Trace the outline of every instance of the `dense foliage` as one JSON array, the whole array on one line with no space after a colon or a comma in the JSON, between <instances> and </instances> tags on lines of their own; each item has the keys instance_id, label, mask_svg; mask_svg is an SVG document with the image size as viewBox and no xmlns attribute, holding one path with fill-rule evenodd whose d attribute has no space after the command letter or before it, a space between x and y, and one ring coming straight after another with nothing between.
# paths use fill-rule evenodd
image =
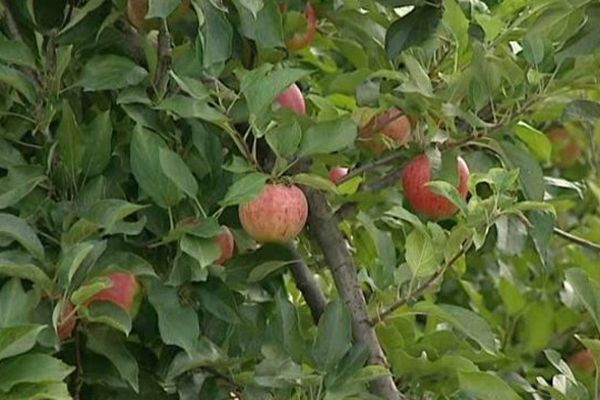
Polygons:
<instances>
[{"instance_id":1,"label":"dense foliage","mask_svg":"<svg viewBox=\"0 0 600 400\"><path fill-rule=\"evenodd\" d=\"M129 399L472 399L495 400L531 399L592 400L600 394L595 362L600 359L600 150L600 5L595 0L234 0L3 0L0 4L0 400Z\"/></svg>"}]
</instances>

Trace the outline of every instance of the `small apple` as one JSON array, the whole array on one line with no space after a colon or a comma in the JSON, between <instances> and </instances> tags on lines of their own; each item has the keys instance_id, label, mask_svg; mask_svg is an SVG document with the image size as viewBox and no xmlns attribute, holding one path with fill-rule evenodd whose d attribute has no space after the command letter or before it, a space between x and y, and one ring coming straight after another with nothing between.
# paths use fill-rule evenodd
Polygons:
<instances>
[{"instance_id":1,"label":"small apple","mask_svg":"<svg viewBox=\"0 0 600 400\"><path fill-rule=\"evenodd\" d=\"M336 183L345 176L346 176L348 172L348 168L344 168L339 166L335 166L337 167L332 168L329 173L329 178L331 182Z\"/></svg>"},{"instance_id":2,"label":"small apple","mask_svg":"<svg viewBox=\"0 0 600 400\"><path fill-rule=\"evenodd\" d=\"M239 216L242 226L249 236L259 242L285 243L291 240L299 234L305 225L308 214L308 205L305 195L297 186L280 184L267 184L256 198L239 206Z\"/></svg>"},{"instance_id":3,"label":"small apple","mask_svg":"<svg viewBox=\"0 0 600 400\"><path fill-rule=\"evenodd\" d=\"M406 144L410 138L411 132L411 123L408 117L400 110L396 108L392 108L373 116L361 130L359 137L359 141L368 149L377 155L383 153L387 148L385 143L379 134L383 134L395 142L399 146Z\"/></svg>"},{"instance_id":4,"label":"small apple","mask_svg":"<svg viewBox=\"0 0 600 400\"><path fill-rule=\"evenodd\" d=\"M133 316L137 314L141 300L141 288L136 278L132 273L126 272L117 272L109 272L105 277L111 281L111 287L109 287L100 291L87 300L85 304L88 305L97 301L106 301L111 302L129 312Z\"/></svg>"},{"instance_id":5,"label":"small apple","mask_svg":"<svg viewBox=\"0 0 600 400\"><path fill-rule=\"evenodd\" d=\"M581 156L581 148L570 132L569 132L563 127L555 127L550 130L547 135L552 144L552 159L554 164L562 168L568 168L574 165Z\"/></svg>"},{"instance_id":6,"label":"small apple","mask_svg":"<svg viewBox=\"0 0 600 400\"><path fill-rule=\"evenodd\" d=\"M305 114L306 110L305 102L304 97L299 87L295 83L291 85L276 98L277 103L283 108L287 108L293 111L297 114Z\"/></svg>"},{"instance_id":7,"label":"small apple","mask_svg":"<svg viewBox=\"0 0 600 400\"><path fill-rule=\"evenodd\" d=\"M130 23L140 31L144 29L145 22L145 18L148 10L148 5L147 0L127 0L127 15Z\"/></svg>"},{"instance_id":8,"label":"small apple","mask_svg":"<svg viewBox=\"0 0 600 400\"><path fill-rule=\"evenodd\" d=\"M567 358L567 362L571 368L584 372L589 373L593 373L596 368L595 362L593 356L589 350L581 350L572 354Z\"/></svg>"},{"instance_id":9,"label":"small apple","mask_svg":"<svg viewBox=\"0 0 600 400\"><path fill-rule=\"evenodd\" d=\"M222 232L217 235L214 239L220 249L221 253L220 257L213 263L217 265L222 265L226 262L232 257L234 250L235 244L233 236L230 230L226 226L222 226Z\"/></svg>"},{"instance_id":10,"label":"small apple","mask_svg":"<svg viewBox=\"0 0 600 400\"><path fill-rule=\"evenodd\" d=\"M317 22L314 8L310 2L307 2L304 12L306 20L306 30L303 32L295 32L289 37L285 41L287 49L291 51L297 51L309 46L313 42L316 32L316 24ZM287 9L286 5L283 10ZM282 9L280 6L280 10Z\"/></svg>"},{"instance_id":11,"label":"small apple","mask_svg":"<svg viewBox=\"0 0 600 400\"><path fill-rule=\"evenodd\" d=\"M58 323L57 331L59 339L63 341L71 336L76 324L76 316L74 310L74 306L69 302L65 302L60 313L60 317Z\"/></svg>"},{"instance_id":12,"label":"small apple","mask_svg":"<svg viewBox=\"0 0 600 400\"><path fill-rule=\"evenodd\" d=\"M431 191L432 190L425 185L430 181L431 175L430 163L428 158L424 153L410 160L403 170L402 181L405 195L409 203L414 210L424 215L434 218L444 218L449 217L457 211L457 207L448 199ZM468 166L462 158L458 156L457 161L459 180L457 189L462 198L466 198L468 190L467 184L469 175Z\"/></svg>"}]
</instances>

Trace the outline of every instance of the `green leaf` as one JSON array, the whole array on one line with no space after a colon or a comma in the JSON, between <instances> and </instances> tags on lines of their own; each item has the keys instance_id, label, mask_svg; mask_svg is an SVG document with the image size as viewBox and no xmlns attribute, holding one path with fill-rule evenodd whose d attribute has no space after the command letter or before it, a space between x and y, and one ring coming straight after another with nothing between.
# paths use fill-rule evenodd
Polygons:
<instances>
[{"instance_id":1,"label":"green leaf","mask_svg":"<svg viewBox=\"0 0 600 400\"><path fill-rule=\"evenodd\" d=\"M73 277L86 258L92 251L94 248L94 244L90 242L84 242L70 246L64 250L57 268L57 274L60 285L66 288L73 278Z\"/></svg>"},{"instance_id":2,"label":"green leaf","mask_svg":"<svg viewBox=\"0 0 600 400\"><path fill-rule=\"evenodd\" d=\"M158 316L159 332L164 343L181 347L192 357L194 352L199 335L199 324L198 317L194 310L189 306L185 306L180 303L177 289L172 287L165 286L157 282L151 285L148 292L148 299L156 311Z\"/></svg>"},{"instance_id":3,"label":"green leaf","mask_svg":"<svg viewBox=\"0 0 600 400\"><path fill-rule=\"evenodd\" d=\"M469 310L457 306L446 304L434 304L427 302L420 302L413 307L415 311L433 315L448 322L468 337L476 342L486 351L492 353L496 353L496 344L493 332L486 321L479 315Z\"/></svg>"},{"instance_id":4,"label":"green leaf","mask_svg":"<svg viewBox=\"0 0 600 400\"><path fill-rule=\"evenodd\" d=\"M198 185L195 178L181 157L177 153L165 148L159 148L159 159L161 168L165 174L177 187L191 198L195 199L198 192Z\"/></svg>"},{"instance_id":5,"label":"green leaf","mask_svg":"<svg viewBox=\"0 0 600 400\"><path fill-rule=\"evenodd\" d=\"M20 152L16 149L8 142L0 137L0 167L8 169L8 167L21 166L27 163L26 162Z\"/></svg>"},{"instance_id":6,"label":"green leaf","mask_svg":"<svg viewBox=\"0 0 600 400\"><path fill-rule=\"evenodd\" d=\"M7 175L0 179L0 209L8 208L15 205L37 187L41 183L47 179L43 172L43 167L36 165L22 165L18 166L9 167ZM0 146L2 146L1 141Z\"/></svg>"},{"instance_id":7,"label":"green leaf","mask_svg":"<svg viewBox=\"0 0 600 400\"><path fill-rule=\"evenodd\" d=\"M200 81L186 76L180 76L176 75L174 71L170 71L170 74L176 82L180 88L195 99L198 100L207 100L210 96L210 92L208 88Z\"/></svg>"},{"instance_id":8,"label":"green leaf","mask_svg":"<svg viewBox=\"0 0 600 400\"><path fill-rule=\"evenodd\" d=\"M307 186L332 193L337 194L339 193L337 186L332 182L328 179L314 174L301 173L293 176L292 181L298 184Z\"/></svg>"},{"instance_id":9,"label":"green leaf","mask_svg":"<svg viewBox=\"0 0 600 400\"><path fill-rule=\"evenodd\" d=\"M238 324L240 321L240 317L237 311L237 306L234 298L228 289L220 285L215 291L214 287L207 287L203 286L196 290L196 293L199 301L202 308L217 318L230 324Z\"/></svg>"},{"instance_id":10,"label":"green leaf","mask_svg":"<svg viewBox=\"0 0 600 400\"><path fill-rule=\"evenodd\" d=\"M221 253L220 247L218 245L212 238L206 239L189 235L184 235L180 241L180 247L182 251L195 259L200 265L203 268L211 264L220 257Z\"/></svg>"},{"instance_id":11,"label":"green leaf","mask_svg":"<svg viewBox=\"0 0 600 400\"><path fill-rule=\"evenodd\" d=\"M385 48L390 59L394 59L403 51L413 46L420 45L432 36L436 30L442 16L442 6L426 5L425 6L417 7L408 14L395 21L388 29L385 40Z\"/></svg>"},{"instance_id":12,"label":"green leaf","mask_svg":"<svg viewBox=\"0 0 600 400\"><path fill-rule=\"evenodd\" d=\"M262 0L233 0L240 16L240 30L244 36L255 41L258 47L265 48L269 48L283 46L283 30L281 14L278 9L276 3L272 1L268 1L264 5Z\"/></svg>"},{"instance_id":13,"label":"green leaf","mask_svg":"<svg viewBox=\"0 0 600 400\"><path fill-rule=\"evenodd\" d=\"M425 233L418 229L414 229L408 236L406 239L405 248L405 255L406 261L414 277L420 277L427 276L434 272L438 266L438 262L435 257L434 247L430 237Z\"/></svg>"},{"instance_id":14,"label":"green leaf","mask_svg":"<svg viewBox=\"0 0 600 400\"><path fill-rule=\"evenodd\" d=\"M202 35L197 35L201 41L203 64L206 68L214 64L223 62L229 59L232 53L233 47L233 29L224 12L213 6L210 2L205 1L201 3L204 18L204 22L200 30Z\"/></svg>"},{"instance_id":15,"label":"green leaf","mask_svg":"<svg viewBox=\"0 0 600 400\"><path fill-rule=\"evenodd\" d=\"M129 86L138 84L148 76L148 72L143 68L136 64L131 60L122 56L112 55L96 55L86 63L83 69L77 85L82 87L87 91L110 90L120 89Z\"/></svg>"},{"instance_id":16,"label":"green leaf","mask_svg":"<svg viewBox=\"0 0 600 400\"><path fill-rule=\"evenodd\" d=\"M565 272L566 280L572 287L575 294L592 318L599 332L600 330L600 284L590 279L588 275L583 269L577 268L571 268Z\"/></svg>"},{"instance_id":17,"label":"green leaf","mask_svg":"<svg viewBox=\"0 0 600 400\"><path fill-rule=\"evenodd\" d=\"M345 118L331 121L321 122L309 128L304 134L301 141L299 154L302 156L317 154L324 154L331 153L345 149L352 146L356 138L358 131L356 124L350 119Z\"/></svg>"},{"instance_id":18,"label":"green leaf","mask_svg":"<svg viewBox=\"0 0 600 400\"><path fill-rule=\"evenodd\" d=\"M464 371L458 373L460 388L465 392L478 399L485 400L520 400L521 398L505 381L492 373L482 372L468 372Z\"/></svg>"},{"instance_id":19,"label":"green leaf","mask_svg":"<svg viewBox=\"0 0 600 400\"><path fill-rule=\"evenodd\" d=\"M39 285L43 288L47 289L51 287L52 283L44 271L35 265L27 263L28 264L14 262L6 258L0 252L0 275L14 277L29 280Z\"/></svg>"},{"instance_id":20,"label":"green leaf","mask_svg":"<svg viewBox=\"0 0 600 400\"><path fill-rule=\"evenodd\" d=\"M81 171L82 165L83 150L81 132L75 117L69 103L65 101L63 104L63 109L61 121L58 127L58 133L59 153L62 161L67 171L74 181Z\"/></svg>"},{"instance_id":21,"label":"green leaf","mask_svg":"<svg viewBox=\"0 0 600 400\"><path fill-rule=\"evenodd\" d=\"M600 102L582 99L577 99L569 102L563 112L563 117L567 119L580 120L584 120L592 123L600 119Z\"/></svg>"},{"instance_id":22,"label":"green leaf","mask_svg":"<svg viewBox=\"0 0 600 400\"><path fill-rule=\"evenodd\" d=\"M20 279L14 278L4 284L0 292L0 304L3 304L0 308L0 327L7 327L15 325L24 325L29 323L30 314L37 302L36 296L31 291L27 293L23 290Z\"/></svg>"},{"instance_id":23,"label":"green leaf","mask_svg":"<svg viewBox=\"0 0 600 400\"><path fill-rule=\"evenodd\" d=\"M7 66L0 64L0 82L1 82L13 88L22 94L26 98L29 103L34 104L36 96L36 89L33 84L27 76L23 73L17 70Z\"/></svg>"},{"instance_id":24,"label":"green leaf","mask_svg":"<svg viewBox=\"0 0 600 400\"><path fill-rule=\"evenodd\" d=\"M33 383L60 382L68 376L75 368L67 365L59 360L44 354L26 354L7 360L0 362L0 375L2 378L0 381L0 391L7 392L20 383Z\"/></svg>"},{"instance_id":25,"label":"green leaf","mask_svg":"<svg viewBox=\"0 0 600 400\"><path fill-rule=\"evenodd\" d=\"M174 206L181 200L182 196L180 191L162 171L159 159L160 149L166 147L163 141L156 134L144 129L138 125L134 130L131 145L130 155L132 172L141 189L152 198L157 205L163 208L168 208Z\"/></svg>"},{"instance_id":26,"label":"green leaf","mask_svg":"<svg viewBox=\"0 0 600 400\"><path fill-rule=\"evenodd\" d=\"M251 173L234 182L229 188L224 199L219 203L224 207L239 204L256 198L262 191L269 176L259 173Z\"/></svg>"},{"instance_id":27,"label":"green leaf","mask_svg":"<svg viewBox=\"0 0 600 400\"><path fill-rule=\"evenodd\" d=\"M280 69L269 73L269 65L265 63L262 67L251 71L245 71L239 72L241 83L241 90L247 100L249 112L255 116L261 115L265 110L269 108L278 95L295 82L308 75L311 71L290 68L286 69Z\"/></svg>"},{"instance_id":28,"label":"green leaf","mask_svg":"<svg viewBox=\"0 0 600 400\"><path fill-rule=\"evenodd\" d=\"M101 327L94 327L86 330L87 342L87 348L91 351L104 356L109 359L114 366L118 371L122 378L126 380L136 393L139 393L138 377L139 371L137 361L128 351L124 343L124 338L112 330Z\"/></svg>"},{"instance_id":29,"label":"green leaf","mask_svg":"<svg viewBox=\"0 0 600 400\"><path fill-rule=\"evenodd\" d=\"M247 279L248 282L258 282L262 280L272 273L294 262L295 261L277 261L273 260L264 262L253 268L249 275Z\"/></svg>"},{"instance_id":30,"label":"green leaf","mask_svg":"<svg viewBox=\"0 0 600 400\"><path fill-rule=\"evenodd\" d=\"M329 303L319 321L317 335L313 347L313 356L320 368L324 371L330 371L342 358L350 348L352 339L350 314L345 305L340 298Z\"/></svg>"},{"instance_id":31,"label":"green leaf","mask_svg":"<svg viewBox=\"0 0 600 400\"><path fill-rule=\"evenodd\" d=\"M275 296L276 310L272 318L269 322L268 330L268 334L272 335L282 346L289 355L297 362L301 362L305 356L305 345L300 328L300 322L297 308L292 304L283 290L278 290Z\"/></svg>"},{"instance_id":32,"label":"green leaf","mask_svg":"<svg viewBox=\"0 0 600 400\"><path fill-rule=\"evenodd\" d=\"M110 110L97 115L85 129L86 134L82 135L83 142L85 145L83 152L83 172L85 176L95 176L101 173L109 164L111 156L111 143L113 130L110 117Z\"/></svg>"},{"instance_id":33,"label":"green leaf","mask_svg":"<svg viewBox=\"0 0 600 400\"><path fill-rule=\"evenodd\" d=\"M124 333L126 335L130 334L132 327L132 320L130 314L121 307L111 302L105 301L95 301L86 307L82 307L78 310L86 320L90 322L94 322L106 325Z\"/></svg>"},{"instance_id":34,"label":"green leaf","mask_svg":"<svg viewBox=\"0 0 600 400\"><path fill-rule=\"evenodd\" d=\"M176 355L171 362L168 368L166 376L166 381L171 382L176 378L187 372L201 367L210 366L217 364L226 357L222 350L220 348L207 338L203 336L197 341L191 355L185 352L181 352Z\"/></svg>"},{"instance_id":35,"label":"green leaf","mask_svg":"<svg viewBox=\"0 0 600 400\"><path fill-rule=\"evenodd\" d=\"M535 155L541 160L546 162L550 160L552 145L547 136L542 132L534 128L523 121L519 121L515 131L520 140L524 142Z\"/></svg>"},{"instance_id":36,"label":"green leaf","mask_svg":"<svg viewBox=\"0 0 600 400\"><path fill-rule=\"evenodd\" d=\"M20 41L0 41L0 60L11 64L15 64L35 69L36 67L36 62L34 54L26 44Z\"/></svg>"},{"instance_id":37,"label":"green leaf","mask_svg":"<svg viewBox=\"0 0 600 400\"><path fill-rule=\"evenodd\" d=\"M61 34L69 30L84 20L84 18L103 4L103 0L92 0L85 3L82 8L75 9L73 15L70 19L68 24L62 28L59 34Z\"/></svg>"},{"instance_id":38,"label":"green leaf","mask_svg":"<svg viewBox=\"0 0 600 400\"><path fill-rule=\"evenodd\" d=\"M45 258L44 247L35 233L27 223L22 219L6 213L0 213L0 237L6 237L17 241L37 259L42 260Z\"/></svg>"},{"instance_id":39,"label":"green leaf","mask_svg":"<svg viewBox=\"0 0 600 400\"><path fill-rule=\"evenodd\" d=\"M148 11L146 15L146 19L155 18L167 18L178 6L181 2L181 0L149 0L149 4Z\"/></svg>"},{"instance_id":40,"label":"green leaf","mask_svg":"<svg viewBox=\"0 0 600 400\"><path fill-rule=\"evenodd\" d=\"M16 325L3 328L0 328L0 360L18 355L27 352L35 346L39 333L46 327L42 325Z\"/></svg>"},{"instance_id":41,"label":"green leaf","mask_svg":"<svg viewBox=\"0 0 600 400\"><path fill-rule=\"evenodd\" d=\"M293 155L297 150L302 138L302 131L298 121L294 119L267 131L265 135L265 139L273 151L278 155L282 157L287 157Z\"/></svg>"},{"instance_id":42,"label":"green leaf","mask_svg":"<svg viewBox=\"0 0 600 400\"><path fill-rule=\"evenodd\" d=\"M104 234L112 234L118 231L119 224L126 218L139 211L147 207L147 206L130 203L124 200L118 199L102 199L95 202L83 215L87 220L92 222L97 226L104 229Z\"/></svg>"},{"instance_id":43,"label":"green leaf","mask_svg":"<svg viewBox=\"0 0 600 400\"><path fill-rule=\"evenodd\" d=\"M163 100L157 107L159 110L163 110L171 112L183 118L197 118L206 121L216 123L227 122L227 117L216 109L208 104L207 100L198 100L194 98L181 95L173 95Z\"/></svg>"},{"instance_id":44,"label":"green leaf","mask_svg":"<svg viewBox=\"0 0 600 400\"><path fill-rule=\"evenodd\" d=\"M467 206L466 202L460 195L456 187L445 181L430 181L425 185L430 188L432 192L440 195L446 198L452 202L456 206L460 209L462 213L467 213Z\"/></svg>"},{"instance_id":45,"label":"green leaf","mask_svg":"<svg viewBox=\"0 0 600 400\"><path fill-rule=\"evenodd\" d=\"M16 385L9 393L0 393L0 400L21 400L25 399L30 400L72 400L72 397L69 393L66 383L60 382L47 382L43 383L25 383Z\"/></svg>"},{"instance_id":46,"label":"green leaf","mask_svg":"<svg viewBox=\"0 0 600 400\"><path fill-rule=\"evenodd\" d=\"M519 168L519 177L523 192L529 200L542 201L544 196L545 187L543 173L539 165L529 152L525 150L520 146L511 143L506 141L500 143L505 159L509 167L514 168Z\"/></svg>"},{"instance_id":47,"label":"green leaf","mask_svg":"<svg viewBox=\"0 0 600 400\"><path fill-rule=\"evenodd\" d=\"M112 287L112 281L106 277L96 277L89 281L85 284L76 289L71 295L70 299L73 305L78 305L82 304L96 294L105 289Z\"/></svg>"}]
</instances>

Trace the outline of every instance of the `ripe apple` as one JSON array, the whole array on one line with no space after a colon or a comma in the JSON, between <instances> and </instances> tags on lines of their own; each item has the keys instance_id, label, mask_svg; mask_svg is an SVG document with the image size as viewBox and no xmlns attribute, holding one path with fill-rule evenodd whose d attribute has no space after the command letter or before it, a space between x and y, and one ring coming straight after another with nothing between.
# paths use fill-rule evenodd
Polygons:
<instances>
[{"instance_id":1,"label":"ripe apple","mask_svg":"<svg viewBox=\"0 0 600 400\"><path fill-rule=\"evenodd\" d=\"M157 18L151 21L146 19L146 15L148 11L148 0L127 0L127 15L130 22L138 31L148 31L154 29L158 29L160 24L159 25ZM168 18L169 23L172 24L177 22L184 18L190 7L190 0L182 0L179 5Z\"/></svg>"},{"instance_id":2,"label":"ripe apple","mask_svg":"<svg viewBox=\"0 0 600 400\"><path fill-rule=\"evenodd\" d=\"M339 166L335 166L337 167L332 168L329 173L329 178L331 182L336 183L345 176L346 176L348 172L348 168L344 168Z\"/></svg>"},{"instance_id":3,"label":"ripe apple","mask_svg":"<svg viewBox=\"0 0 600 400\"><path fill-rule=\"evenodd\" d=\"M574 165L581 156L581 148L572 135L563 127L555 127L550 130L547 135L552 144L552 159L555 165L564 168L568 168Z\"/></svg>"},{"instance_id":4,"label":"ripe apple","mask_svg":"<svg viewBox=\"0 0 600 400\"><path fill-rule=\"evenodd\" d=\"M287 108L293 111L297 114L305 114L306 110L305 102L304 97L301 91L295 83L290 86L278 96L276 100L279 105L284 108Z\"/></svg>"},{"instance_id":5,"label":"ripe apple","mask_svg":"<svg viewBox=\"0 0 600 400\"><path fill-rule=\"evenodd\" d=\"M108 273L105 277L111 281L112 286L102 290L91 297L85 304L88 305L97 301L106 301L111 302L129 312L133 316L137 314L141 300L141 288L135 276L131 273L118 271Z\"/></svg>"},{"instance_id":6,"label":"ripe apple","mask_svg":"<svg viewBox=\"0 0 600 400\"><path fill-rule=\"evenodd\" d=\"M62 307L58 323L57 331L59 339L62 341L70 337L71 336L76 324L76 316L74 312L74 306L70 302L66 302Z\"/></svg>"},{"instance_id":7,"label":"ripe apple","mask_svg":"<svg viewBox=\"0 0 600 400\"><path fill-rule=\"evenodd\" d=\"M382 153L387 149L386 145L379 134L383 134L395 142L400 146L406 144L410 138L411 130L411 124L409 118L400 110L396 108L392 108L373 116L361 130L359 137L359 141L368 149L375 154L378 155Z\"/></svg>"},{"instance_id":8,"label":"ripe apple","mask_svg":"<svg viewBox=\"0 0 600 400\"><path fill-rule=\"evenodd\" d=\"M314 8L310 2L307 2L304 12L306 20L306 30L303 32L294 32L292 36L285 39L287 49L291 51L296 51L304 48L309 46L313 42L316 31L316 22L317 22ZM283 10L287 10L287 7L284 7ZM281 6L279 10L282 10Z\"/></svg>"},{"instance_id":9,"label":"ripe apple","mask_svg":"<svg viewBox=\"0 0 600 400\"><path fill-rule=\"evenodd\" d=\"M220 249L221 253L220 257L213 264L222 265L226 262L232 257L234 250L235 244L233 236L230 230L226 226L222 226L222 232L217 235L214 239Z\"/></svg>"},{"instance_id":10,"label":"ripe apple","mask_svg":"<svg viewBox=\"0 0 600 400\"><path fill-rule=\"evenodd\" d=\"M593 373L596 368L595 362L593 356L589 350L581 350L572 354L567 358L567 362L573 369L588 373Z\"/></svg>"},{"instance_id":11,"label":"ripe apple","mask_svg":"<svg viewBox=\"0 0 600 400\"><path fill-rule=\"evenodd\" d=\"M249 236L260 242L284 243L296 237L302 230L306 222L308 214L308 205L305 195L297 186L280 184L267 184L256 198L243 204L239 208L239 216L242 226Z\"/></svg>"},{"instance_id":12,"label":"ripe apple","mask_svg":"<svg viewBox=\"0 0 600 400\"><path fill-rule=\"evenodd\" d=\"M435 218L443 218L451 216L457 211L457 207L450 201L446 198L431 191L432 190L425 185L430 181L431 175L430 163L428 158L424 153L410 160L403 170L402 181L405 195L409 203L415 211L427 216ZM468 166L462 158L458 156L457 161L459 180L457 189L462 198L466 198L468 190L467 183L469 175Z\"/></svg>"}]
</instances>

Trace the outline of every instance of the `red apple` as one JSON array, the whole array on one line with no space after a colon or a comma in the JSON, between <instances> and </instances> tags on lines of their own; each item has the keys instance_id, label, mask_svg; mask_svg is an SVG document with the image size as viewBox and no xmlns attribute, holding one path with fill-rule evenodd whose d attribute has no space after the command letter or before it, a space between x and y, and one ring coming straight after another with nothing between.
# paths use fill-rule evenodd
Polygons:
<instances>
[{"instance_id":1,"label":"red apple","mask_svg":"<svg viewBox=\"0 0 600 400\"><path fill-rule=\"evenodd\" d=\"M307 24L305 32L296 32L290 37L285 39L286 46L288 50L295 51L302 49L308 46L313 42L316 31L316 25L317 21L314 9L311 3L307 2L306 6L304 11L306 19L306 24Z\"/></svg>"},{"instance_id":2,"label":"red apple","mask_svg":"<svg viewBox=\"0 0 600 400\"><path fill-rule=\"evenodd\" d=\"M234 250L235 244L233 236L230 230L226 226L222 226L222 232L217 235L214 239L219 247L221 252L220 257L213 263L218 265L222 265L226 262L232 257Z\"/></svg>"},{"instance_id":3,"label":"red apple","mask_svg":"<svg viewBox=\"0 0 600 400\"><path fill-rule=\"evenodd\" d=\"M337 167L332 168L329 173L329 179L334 183L336 183L345 176L346 176L348 172L348 168L344 168L339 166L335 166Z\"/></svg>"},{"instance_id":4,"label":"red apple","mask_svg":"<svg viewBox=\"0 0 600 400\"><path fill-rule=\"evenodd\" d=\"M136 278L132 273L126 272L112 272L104 276L111 281L112 286L102 290L91 297L86 303L87 305L97 301L106 301L111 302L124 309L132 315L136 315L141 299L141 289Z\"/></svg>"},{"instance_id":5,"label":"red apple","mask_svg":"<svg viewBox=\"0 0 600 400\"><path fill-rule=\"evenodd\" d=\"M595 362L593 356L589 350L582 350L570 355L567 359L567 364L574 369L584 372L589 373L593 373L596 368Z\"/></svg>"},{"instance_id":6,"label":"red apple","mask_svg":"<svg viewBox=\"0 0 600 400\"><path fill-rule=\"evenodd\" d=\"M406 144L410 138L411 130L411 123L408 117L400 110L396 108L392 108L387 110L372 117L368 122L361 130L359 137L359 141L367 148L375 154L378 155L382 153L387 149L386 145L379 134L382 134L393 140L399 146Z\"/></svg>"},{"instance_id":7,"label":"red apple","mask_svg":"<svg viewBox=\"0 0 600 400\"><path fill-rule=\"evenodd\" d=\"M443 218L451 216L457 211L457 207L450 201L446 198L433 192L433 191L425 185L430 181L431 173L430 162L426 155L423 154L412 159L405 167L403 171L402 180L405 195L409 203L414 210L424 215L435 218ZM462 157L457 157L457 165L459 177L458 192L462 198L466 198L468 190L467 184L469 175L468 167Z\"/></svg>"},{"instance_id":8,"label":"red apple","mask_svg":"<svg viewBox=\"0 0 600 400\"><path fill-rule=\"evenodd\" d=\"M74 312L74 306L70 302L66 302L63 306L59 318L57 331L59 339L62 341L70 337L71 336L76 324L76 316Z\"/></svg>"},{"instance_id":9,"label":"red apple","mask_svg":"<svg viewBox=\"0 0 600 400\"><path fill-rule=\"evenodd\" d=\"M279 105L284 108L287 108L293 111L297 114L305 114L306 110L305 101L302 93L298 86L295 83L290 86L278 96L276 100Z\"/></svg>"},{"instance_id":10,"label":"red apple","mask_svg":"<svg viewBox=\"0 0 600 400\"><path fill-rule=\"evenodd\" d=\"M267 184L257 198L242 204L239 208L239 216L242 226L249 236L257 241L279 243L287 242L296 237L302 230L306 222L308 214L308 205L304 193L296 186L289 186L281 184Z\"/></svg>"},{"instance_id":11,"label":"red apple","mask_svg":"<svg viewBox=\"0 0 600 400\"><path fill-rule=\"evenodd\" d=\"M130 22L135 27L139 30L143 30L145 23L145 18L148 8L147 0L128 0L127 5L127 15Z\"/></svg>"},{"instance_id":12,"label":"red apple","mask_svg":"<svg viewBox=\"0 0 600 400\"><path fill-rule=\"evenodd\" d=\"M548 132L547 135L552 144L552 159L555 165L564 168L568 168L574 165L581 156L581 148L572 135L563 127L555 127Z\"/></svg>"}]
</instances>

